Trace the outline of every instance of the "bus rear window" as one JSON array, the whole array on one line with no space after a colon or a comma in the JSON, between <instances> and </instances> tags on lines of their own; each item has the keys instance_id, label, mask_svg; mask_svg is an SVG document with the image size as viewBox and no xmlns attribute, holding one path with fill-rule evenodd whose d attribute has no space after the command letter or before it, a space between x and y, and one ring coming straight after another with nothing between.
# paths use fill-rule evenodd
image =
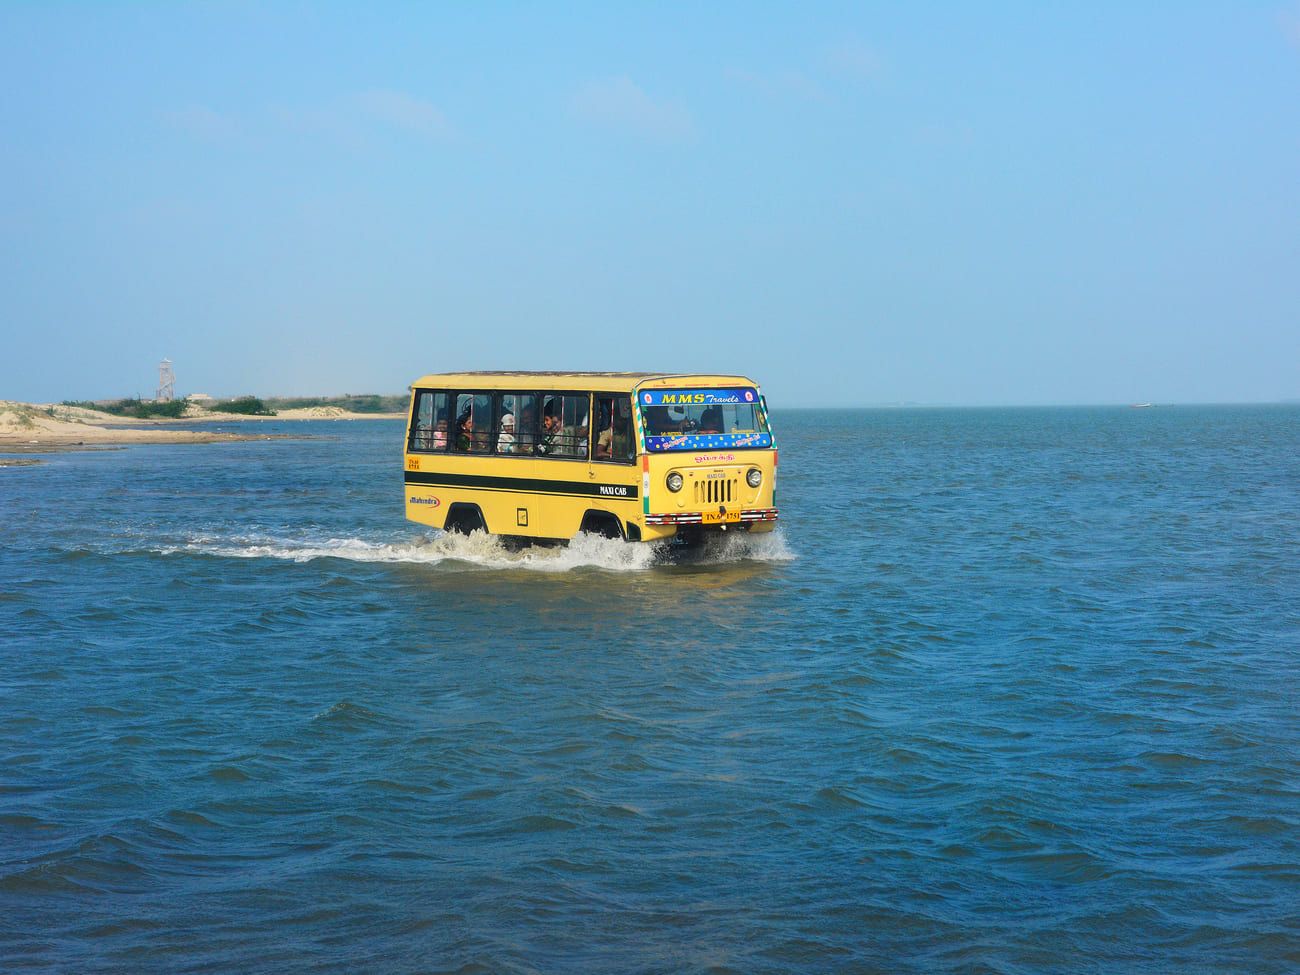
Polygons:
<instances>
[{"instance_id":1,"label":"bus rear window","mask_svg":"<svg viewBox=\"0 0 1300 975\"><path fill-rule=\"evenodd\" d=\"M739 447L765 448L773 444L757 390L743 387L716 389L645 390L638 393L638 404L641 410L646 439L646 448L650 451L695 450L706 448Z\"/></svg>"}]
</instances>

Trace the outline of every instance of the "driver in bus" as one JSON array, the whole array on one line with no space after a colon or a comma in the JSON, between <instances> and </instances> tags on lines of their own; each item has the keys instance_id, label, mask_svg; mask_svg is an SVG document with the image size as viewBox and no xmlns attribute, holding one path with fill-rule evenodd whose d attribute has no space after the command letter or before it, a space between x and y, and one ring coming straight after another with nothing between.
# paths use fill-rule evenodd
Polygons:
<instances>
[{"instance_id":1,"label":"driver in bus","mask_svg":"<svg viewBox=\"0 0 1300 975\"><path fill-rule=\"evenodd\" d=\"M717 434L722 432L724 423L722 409L716 405L707 408L701 413L699 424L699 433Z\"/></svg>"},{"instance_id":2,"label":"driver in bus","mask_svg":"<svg viewBox=\"0 0 1300 975\"><path fill-rule=\"evenodd\" d=\"M666 435L672 433L679 433L689 429L690 422L688 416L680 420L674 420L670 414L669 407L662 405L646 407L645 414L650 434L655 435Z\"/></svg>"}]
</instances>

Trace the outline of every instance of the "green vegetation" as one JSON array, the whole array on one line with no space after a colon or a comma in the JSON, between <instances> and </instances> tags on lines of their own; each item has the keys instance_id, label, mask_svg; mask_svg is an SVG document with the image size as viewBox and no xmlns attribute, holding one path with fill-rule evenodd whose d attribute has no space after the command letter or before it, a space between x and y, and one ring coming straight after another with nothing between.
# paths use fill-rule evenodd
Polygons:
<instances>
[{"instance_id":1,"label":"green vegetation","mask_svg":"<svg viewBox=\"0 0 1300 975\"><path fill-rule=\"evenodd\" d=\"M212 405L211 409L216 412L230 413L254 416L273 416L277 415L275 410L270 408L262 399L250 395L219 402Z\"/></svg>"},{"instance_id":2,"label":"green vegetation","mask_svg":"<svg viewBox=\"0 0 1300 975\"><path fill-rule=\"evenodd\" d=\"M34 427L33 418L36 412L31 408L21 404L13 403L2 403L0 407L0 415L7 414L12 414L13 420L17 427L25 429L30 429Z\"/></svg>"},{"instance_id":3,"label":"green vegetation","mask_svg":"<svg viewBox=\"0 0 1300 975\"><path fill-rule=\"evenodd\" d=\"M309 397L275 398L268 399L267 403L275 409L299 409L315 407L336 407L346 411L365 414L392 413L405 412L409 401L405 395L346 394L339 397Z\"/></svg>"},{"instance_id":4,"label":"green vegetation","mask_svg":"<svg viewBox=\"0 0 1300 975\"><path fill-rule=\"evenodd\" d=\"M160 418L181 418L188 406L188 400L183 398L164 402L143 401L137 398L120 400L113 403L99 404L88 401L63 401L61 405L98 411L113 415L143 419Z\"/></svg>"}]
</instances>

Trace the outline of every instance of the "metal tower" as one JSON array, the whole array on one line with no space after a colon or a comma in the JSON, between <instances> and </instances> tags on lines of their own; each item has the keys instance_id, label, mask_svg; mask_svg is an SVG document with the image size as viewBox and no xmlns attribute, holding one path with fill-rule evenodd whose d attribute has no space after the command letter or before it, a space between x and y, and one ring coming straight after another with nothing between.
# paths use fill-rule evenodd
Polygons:
<instances>
[{"instance_id":1,"label":"metal tower","mask_svg":"<svg viewBox=\"0 0 1300 975\"><path fill-rule=\"evenodd\" d=\"M171 360L164 357L159 366L159 383L156 398L157 402L171 402L174 398L175 378Z\"/></svg>"}]
</instances>

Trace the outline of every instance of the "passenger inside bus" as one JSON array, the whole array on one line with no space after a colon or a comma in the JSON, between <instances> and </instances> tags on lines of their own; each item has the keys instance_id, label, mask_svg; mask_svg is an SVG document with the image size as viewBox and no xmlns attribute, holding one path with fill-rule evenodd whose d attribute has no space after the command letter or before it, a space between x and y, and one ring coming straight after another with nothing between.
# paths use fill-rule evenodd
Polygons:
<instances>
[{"instance_id":1,"label":"passenger inside bus","mask_svg":"<svg viewBox=\"0 0 1300 975\"><path fill-rule=\"evenodd\" d=\"M492 436L493 396L488 393L463 393L456 396L456 437L454 445L455 450L462 452L485 453L490 452L492 445Z\"/></svg>"},{"instance_id":2,"label":"passenger inside bus","mask_svg":"<svg viewBox=\"0 0 1300 975\"><path fill-rule=\"evenodd\" d=\"M537 453L557 457L586 458L588 454L587 397L580 395L561 395L547 397L544 402L541 434L537 449Z\"/></svg>"},{"instance_id":3,"label":"passenger inside bus","mask_svg":"<svg viewBox=\"0 0 1300 975\"><path fill-rule=\"evenodd\" d=\"M551 411L551 404L548 403L542 419L541 435L538 447L538 453L549 454L555 452L556 441L560 434L561 424L560 418Z\"/></svg>"},{"instance_id":4,"label":"passenger inside bus","mask_svg":"<svg viewBox=\"0 0 1300 975\"><path fill-rule=\"evenodd\" d=\"M517 426L518 452L523 453L531 453L534 444L535 418L535 413L531 405L526 405L521 414L520 422ZM532 396L526 398L528 403L532 403Z\"/></svg>"},{"instance_id":5,"label":"passenger inside bus","mask_svg":"<svg viewBox=\"0 0 1300 975\"><path fill-rule=\"evenodd\" d=\"M472 435L472 412L467 408L457 417L457 433L455 449L459 451L469 451Z\"/></svg>"},{"instance_id":6,"label":"passenger inside bus","mask_svg":"<svg viewBox=\"0 0 1300 975\"><path fill-rule=\"evenodd\" d=\"M515 420L513 414L507 413L502 416L501 423L501 430L497 442L498 453L510 454L515 452Z\"/></svg>"}]
</instances>

